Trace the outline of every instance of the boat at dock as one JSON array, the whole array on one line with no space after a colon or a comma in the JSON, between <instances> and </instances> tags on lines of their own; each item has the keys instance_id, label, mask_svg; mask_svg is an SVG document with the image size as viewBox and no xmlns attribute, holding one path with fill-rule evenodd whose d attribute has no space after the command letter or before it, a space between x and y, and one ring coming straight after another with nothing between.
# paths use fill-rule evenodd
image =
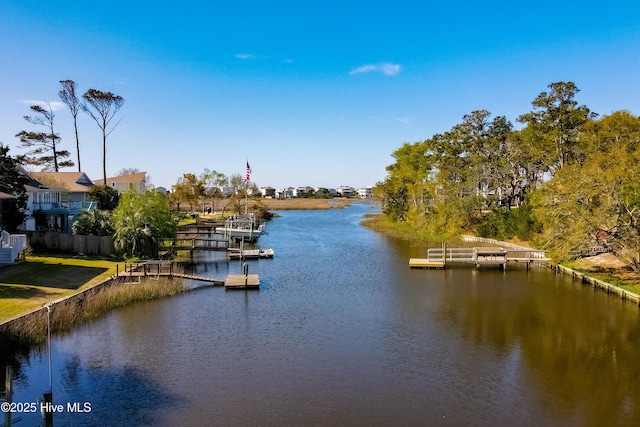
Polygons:
<instances>
[{"instance_id":1,"label":"boat at dock","mask_svg":"<svg viewBox=\"0 0 640 427\"><path fill-rule=\"evenodd\" d=\"M260 249L259 252L260 258L272 258L274 257L274 253L273 249Z\"/></svg>"},{"instance_id":2,"label":"boat at dock","mask_svg":"<svg viewBox=\"0 0 640 427\"><path fill-rule=\"evenodd\" d=\"M236 248L229 248L227 252L230 259L250 259L269 258L273 258L274 254L273 249L253 249L243 250Z\"/></svg>"}]
</instances>

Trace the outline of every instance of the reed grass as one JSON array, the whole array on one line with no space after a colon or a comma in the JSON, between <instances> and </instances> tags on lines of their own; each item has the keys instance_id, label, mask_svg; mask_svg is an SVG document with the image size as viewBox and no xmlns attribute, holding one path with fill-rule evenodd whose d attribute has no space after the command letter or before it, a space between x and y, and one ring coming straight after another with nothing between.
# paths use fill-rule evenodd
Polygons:
<instances>
[{"instance_id":1,"label":"reed grass","mask_svg":"<svg viewBox=\"0 0 640 427\"><path fill-rule=\"evenodd\" d=\"M394 222L389 219L383 214L366 214L360 224L372 230L391 237L415 243L429 241L433 242L438 241L448 241L454 237L446 233L433 233L421 228L405 222Z\"/></svg>"},{"instance_id":2,"label":"reed grass","mask_svg":"<svg viewBox=\"0 0 640 427\"><path fill-rule=\"evenodd\" d=\"M184 285L182 279L170 278L160 278L156 279L148 278L140 282L128 283L121 280L112 280L102 285L71 296L56 303L51 306L51 332L57 334L62 334L83 323L96 319L113 310L135 302L157 299L176 295L189 290ZM47 309L43 308L7 324L0 328L0 340L8 345L38 345L46 342L47 330Z\"/></svg>"},{"instance_id":3,"label":"reed grass","mask_svg":"<svg viewBox=\"0 0 640 427\"><path fill-rule=\"evenodd\" d=\"M261 201L268 210L315 210L336 209L340 209L350 205L353 203L354 199L344 198L323 199L303 198L297 198L293 199L285 199L281 200L277 199L261 199Z\"/></svg>"}]
</instances>

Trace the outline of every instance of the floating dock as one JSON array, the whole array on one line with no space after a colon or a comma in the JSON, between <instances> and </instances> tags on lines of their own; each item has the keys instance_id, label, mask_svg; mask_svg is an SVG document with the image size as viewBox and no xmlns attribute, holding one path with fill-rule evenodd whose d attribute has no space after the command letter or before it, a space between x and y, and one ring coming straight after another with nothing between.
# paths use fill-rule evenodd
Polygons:
<instances>
[{"instance_id":1,"label":"floating dock","mask_svg":"<svg viewBox=\"0 0 640 427\"><path fill-rule=\"evenodd\" d=\"M256 274L251 274L247 275L228 275L225 281L225 289L259 289L260 283L259 276Z\"/></svg>"},{"instance_id":2,"label":"floating dock","mask_svg":"<svg viewBox=\"0 0 640 427\"><path fill-rule=\"evenodd\" d=\"M238 249L230 248L227 252L230 259L260 259L260 250L258 249L242 250Z\"/></svg>"},{"instance_id":3,"label":"floating dock","mask_svg":"<svg viewBox=\"0 0 640 427\"><path fill-rule=\"evenodd\" d=\"M445 268L445 263L442 261L432 261L428 259L418 258L411 258L409 261L409 266L412 268Z\"/></svg>"}]
</instances>

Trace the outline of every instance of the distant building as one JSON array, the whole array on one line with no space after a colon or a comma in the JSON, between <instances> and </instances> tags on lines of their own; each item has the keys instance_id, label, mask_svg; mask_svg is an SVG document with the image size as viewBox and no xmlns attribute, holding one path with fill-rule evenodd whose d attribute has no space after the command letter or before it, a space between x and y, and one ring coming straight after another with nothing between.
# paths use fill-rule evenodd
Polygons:
<instances>
[{"instance_id":1,"label":"distant building","mask_svg":"<svg viewBox=\"0 0 640 427\"><path fill-rule=\"evenodd\" d=\"M260 192L262 196L267 198L271 198L275 197L276 191L276 189L272 187L260 187Z\"/></svg>"},{"instance_id":2,"label":"distant building","mask_svg":"<svg viewBox=\"0 0 640 427\"><path fill-rule=\"evenodd\" d=\"M368 187L359 188L356 192L360 198L370 198L373 196L372 187L368 186Z\"/></svg>"},{"instance_id":3,"label":"distant building","mask_svg":"<svg viewBox=\"0 0 640 427\"><path fill-rule=\"evenodd\" d=\"M146 179L146 172L140 172L136 173L109 178L107 178L107 186L114 188L120 193L133 189L139 192L145 191L147 186ZM104 185L104 179L94 181L94 184L100 186Z\"/></svg>"},{"instance_id":4,"label":"distant building","mask_svg":"<svg viewBox=\"0 0 640 427\"><path fill-rule=\"evenodd\" d=\"M221 192L224 197L229 197L234 195L234 191L233 187L229 186L224 186L220 188Z\"/></svg>"},{"instance_id":5,"label":"distant building","mask_svg":"<svg viewBox=\"0 0 640 427\"><path fill-rule=\"evenodd\" d=\"M293 197L300 198L306 197L308 193L308 192L313 190L313 188L308 186L304 186L306 187L299 187L294 189L293 192Z\"/></svg>"},{"instance_id":6,"label":"distant building","mask_svg":"<svg viewBox=\"0 0 640 427\"><path fill-rule=\"evenodd\" d=\"M280 188L276 189L275 194L275 198L278 199L286 199L293 198L294 196L293 188L291 187L287 187L289 188Z\"/></svg>"},{"instance_id":7,"label":"distant building","mask_svg":"<svg viewBox=\"0 0 640 427\"><path fill-rule=\"evenodd\" d=\"M339 195L343 197L350 197L355 193L355 189L353 187L347 186L341 186L336 189L336 190Z\"/></svg>"}]
</instances>

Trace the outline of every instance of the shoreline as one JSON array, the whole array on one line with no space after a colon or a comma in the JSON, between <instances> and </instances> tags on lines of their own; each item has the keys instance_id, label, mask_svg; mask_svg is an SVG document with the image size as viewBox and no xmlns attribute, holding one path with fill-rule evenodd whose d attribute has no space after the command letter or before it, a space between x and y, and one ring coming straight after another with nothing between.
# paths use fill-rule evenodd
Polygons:
<instances>
[{"instance_id":1,"label":"shoreline","mask_svg":"<svg viewBox=\"0 0 640 427\"><path fill-rule=\"evenodd\" d=\"M42 345L47 325L47 306L51 307L51 328L54 333L63 333L85 322L105 314L116 308L143 300L159 299L194 290L185 287L181 279L176 287L177 280L167 280L175 284L157 292L152 292L143 286L150 281L146 280L136 287L113 277L108 268L107 271L78 286L77 291L48 300L38 301L41 306L26 305L25 310L0 320L0 338L8 350L12 349L17 350L25 346L29 347ZM282 200L264 199L266 207L270 210L312 210L341 209L352 204L356 199L339 199L292 199ZM116 303L108 293L116 293L128 288L129 292L125 297L118 296ZM69 258L73 256L61 254L60 259ZM94 304L90 301L94 299L101 300ZM49 258L58 258L58 256L45 255ZM31 285L27 288L38 288ZM95 284L101 277L103 280ZM60 267L64 268L61 262ZM153 281L156 287L157 282Z\"/></svg>"},{"instance_id":2,"label":"shoreline","mask_svg":"<svg viewBox=\"0 0 640 427\"><path fill-rule=\"evenodd\" d=\"M619 286L605 281L592 276L586 272L582 272L563 265L559 263L554 264L550 262L548 266L557 273L570 274L574 280L580 280L582 284L590 284L596 289L604 291L608 294L613 294L621 297L622 300L629 301L640 307L640 294L630 291ZM411 226L407 224L401 224L397 227L382 220L381 214L367 216L360 224L378 233L408 241L419 241L430 240L420 234L420 230L416 230ZM461 240L471 239L481 241L495 245L499 245L527 249L532 249L524 246L508 242L472 236L461 235L454 238ZM450 237L443 240L450 240L454 237ZM433 236L429 236L434 240L438 240ZM520 242L525 244L528 242Z\"/></svg>"},{"instance_id":3,"label":"shoreline","mask_svg":"<svg viewBox=\"0 0 640 427\"><path fill-rule=\"evenodd\" d=\"M47 331L49 323L52 334L61 335L83 324L103 316L118 308L142 301L155 300L173 296L194 290L185 286L183 279L163 279L159 282L153 279L147 279L133 285L118 278L110 278L102 282L67 296L49 302L38 308L33 309L0 322L0 340L3 344L0 354L0 364L15 364L15 359L34 348L39 348L46 343Z\"/></svg>"}]
</instances>

